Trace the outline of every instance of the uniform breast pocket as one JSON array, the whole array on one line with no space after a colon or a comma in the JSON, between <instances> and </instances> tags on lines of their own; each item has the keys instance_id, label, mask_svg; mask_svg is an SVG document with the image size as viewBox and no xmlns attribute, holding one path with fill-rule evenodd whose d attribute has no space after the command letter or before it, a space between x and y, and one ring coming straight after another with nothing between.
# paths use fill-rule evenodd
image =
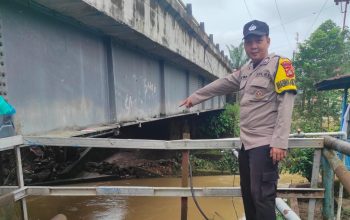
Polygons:
<instances>
[{"instance_id":1,"label":"uniform breast pocket","mask_svg":"<svg viewBox=\"0 0 350 220\"><path fill-rule=\"evenodd\" d=\"M270 81L269 80L269 79L262 77L257 77L259 78L255 78L251 81L249 91L250 97L250 101L268 101L271 92L269 88Z\"/></svg>"}]
</instances>

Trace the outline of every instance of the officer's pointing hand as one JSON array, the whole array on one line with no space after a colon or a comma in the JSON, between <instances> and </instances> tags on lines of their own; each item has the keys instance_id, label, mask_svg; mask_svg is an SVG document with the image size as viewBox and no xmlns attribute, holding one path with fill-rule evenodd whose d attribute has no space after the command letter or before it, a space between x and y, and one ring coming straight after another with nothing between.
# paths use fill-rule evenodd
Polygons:
<instances>
[{"instance_id":1,"label":"officer's pointing hand","mask_svg":"<svg viewBox=\"0 0 350 220\"><path fill-rule=\"evenodd\" d=\"M193 106L192 102L190 98L188 98L183 101L182 102L179 107L186 106L184 107L189 108L193 107Z\"/></svg>"},{"instance_id":2,"label":"officer's pointing hand","mask_svg":"<svg viewBox=\"0 0 350 220\"><path fill-rule=\"evenodd\" d=\"M287 155L287 151L284 149L277 148L273 147L271 147L270 154L270 158L271 156L274 164L279 161L283 160L286 156Z\"/></svg>"}]
</instances>

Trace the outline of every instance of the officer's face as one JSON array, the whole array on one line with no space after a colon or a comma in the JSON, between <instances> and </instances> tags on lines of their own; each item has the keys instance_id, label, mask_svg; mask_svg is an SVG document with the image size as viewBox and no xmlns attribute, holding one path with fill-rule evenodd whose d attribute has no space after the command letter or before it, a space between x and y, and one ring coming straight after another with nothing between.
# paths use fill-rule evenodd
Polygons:
<instances>
[{"instance_id":1,"label":"officer's face","mask_svg":"<svg viewBox=\"0 0 350 220\"><path fill-rule=\"evenodd\" d=\"M244 44L245 50L247 54L252 60L254 64L256 64L263 60L268 54L268 48L270 44L270 38L267 36L249 35L251 36L246 36L248 37L244 39Z\"/></svg>"}]
</instances>

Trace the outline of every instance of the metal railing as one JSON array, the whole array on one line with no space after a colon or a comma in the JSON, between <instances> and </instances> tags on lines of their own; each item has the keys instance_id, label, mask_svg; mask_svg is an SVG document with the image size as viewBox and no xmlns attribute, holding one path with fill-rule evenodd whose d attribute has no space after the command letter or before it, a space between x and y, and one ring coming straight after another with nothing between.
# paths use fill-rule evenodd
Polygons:
<instances>
[{"instance_id":1,"label":"metal railing","mask_svg":"<svg viewBox=\"0 0 350 220\"><path fill-rule=\"evenodd\" d=\"M29 186L25 186L23 177L20 148L32 146L48 146L71 147L119 148L130 149L151 149L174 150L181 150L185 151L192 150L225 149L239 149L241 145L240 139L236 138L201 140L191 140L187 139L170 141L154 140L124 139L94 138L88 138L72 137L68 138L46 137L29 137L15 136L6 138L0 139L0 151L11 150L15 151L17 165L18 189L0 196L0 206L12 202L21 201L23 212L23 219L28 219L26 201L27 197L36 195L49 196L109 196L113 195L120 196L156 196L179 197L191 197L191 189L188 187L155 187L135 186L131 187L119 186L77 187ZM289 138L289 147L293 149L298 148L315 148L312 173L311 188L278 188L277 196L283 198L303 198L310 199L309 206L308 219L313 219L315 209L316 199L323 199L325 195L324 189L317 187L319 177L322 153L324 145L324 138ZM240 187L194 187L194 192L197 197L241 197ZM6 186L2 189L6 191ZM339 133L333 135L337 136Z\"/></svg>"}]
</instances>

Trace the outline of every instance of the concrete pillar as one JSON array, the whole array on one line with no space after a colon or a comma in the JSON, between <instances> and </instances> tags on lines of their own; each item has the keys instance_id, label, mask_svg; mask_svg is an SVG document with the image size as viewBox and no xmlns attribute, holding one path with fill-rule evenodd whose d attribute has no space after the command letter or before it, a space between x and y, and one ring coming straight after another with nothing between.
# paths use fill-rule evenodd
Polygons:
<instances>
[{"instance_id":1,"label":"concrete pillar","mask_svg":"<svg viewBox=\"0 0 350 220\"><path fill-rule=\"evenodd\" d=\"M186 10L188 14L188 15L192 16L192 4L187 4L186 6Z\"/></svg>"},{"instance_id":2,"label":"concrete pillar","mask_svg":"<svg viewBox=\"0 0 350 220\"><path fill-rule=\"evenodd\" d=\"M200 22L200 28L204 33L205 31L205 23L204 22Z\"/></svg>"},{"instance_id":3,"label":"concrete pillar","mask_svg":"<svg viewBox=\"0 0 350 220\"><path fill-rule=\"evenodd\" d=\"M213 42L213 34L210 34L209 37L210 42L214 43Z\"/></svg>"}]
</instances>

